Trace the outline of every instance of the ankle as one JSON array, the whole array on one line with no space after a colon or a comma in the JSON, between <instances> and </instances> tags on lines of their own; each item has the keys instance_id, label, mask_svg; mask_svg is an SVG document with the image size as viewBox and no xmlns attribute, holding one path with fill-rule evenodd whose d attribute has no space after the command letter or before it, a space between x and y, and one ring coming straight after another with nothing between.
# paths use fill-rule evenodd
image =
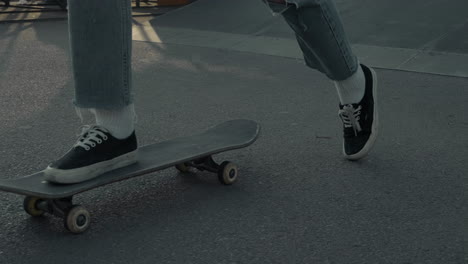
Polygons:
<instances>
[{"instance_id":1,"label":"ankle","mask_svg":"<svg viewBox=\"0 0 468 264\"><path fill-rule=\"evenodd\" d=\"M96 124L105 128L117 139L124 139L129 137L135 130L134 126L136 114L135 115L134 104L131 104L126 107L114 110L100 109L94 109L95 116L96 120Z\"/></svg>"},{"instance_id":2,"label":"ankle","mask_svg":"<svg viewBox=\"0 0 468 264\"><path fill-rule=\"evenodd\" d=\"M359 65L357 71L353 75L346 79L341 81L335 81L335 86L337 90L341 104L352 104L359 103L363 98L365 93L366 79L361 65Z\"/></svg>"}]
</instances>

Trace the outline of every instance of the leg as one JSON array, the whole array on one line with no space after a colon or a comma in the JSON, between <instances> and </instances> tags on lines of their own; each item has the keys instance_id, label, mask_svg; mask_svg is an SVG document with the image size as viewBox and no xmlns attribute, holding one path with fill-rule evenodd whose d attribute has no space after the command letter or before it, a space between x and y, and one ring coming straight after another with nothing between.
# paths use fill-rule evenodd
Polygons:
<instances>
[{"instance_id":1,"label":"leg","mask_svg":"<svg viewBox=\"0 0 468 264\"><path fill-rule=\"evenodd\" d=\"M131 11L130 0L69 0L69 22L71 50L75 88L75 106L81 118L81 110L88 109L95 113L97 125L87 126L72 149L61 158L50 165L44 170L45 180L61 183L76 183L94 178L108 171L135 163L137 154L137 141L133 126L134 118L133 99L131 77Z\"/></svg>"},{"instance_id":2,"label":"leg","mask_svg":"<svg viewBox=\"0 0 468 264\"><path fill-rule=\"evenodd\" d=\"M337 10L332 0L266 0L274 12L280 12L288 24L294 31L299 45L303 53L306 65L323 73L330 79L334 81L340 98L340 114L344 127L343 153L347 159L354 160L364 157L370 150L376 138L378 119L377 112L376 91L377 85L375 72L364 65L360 66L357 58L352 51Z\"/></svg>"},{"instance_id":3,"label":"leg","mask_svg":"<svg viewBox=\"0 0 468 264\"><path fill-rule=\"evenodd\" d=\"M74 105L80 108L98 108L110 110L120 109L132 103L133 99L131 73L131 11L130 0L69 0L69 27L74 80L75 84L75 96Z\"/></svg>"},{"instance_id":4,"label":"leg","mask_svg":"<svg viewBox=\"0 0 468 264\"><path fill-rule=\"evenodd\" d=\"M134 131L134 119L136 115L134 111L132 87L131 62L132 43L131 36L131 3L127 0L70 0L70 19L69 26L75 88L75 98L74 103L81 119L84 107L95 113L97 124L105 127L115 136L120 139L128 137Z\"/></svg>"},{"instance_id":5,"label":"leg","mask_svg":"<svg viewBox=\"0 0 468 264\"><path fill-rule=\"evenodd\" d=\"M326 0L289 0L287 4L276 3L282 0L272 0L269 4L271 8L274 12L280 12L285 20L295 33L299 45L303 53L305 62L308 67L318 70L326 75L332 80L338 81L346 79L358 70L358 61L352 50L348 41L339 16L335 6L332 1Z\"/></svg>"}]
</instances>

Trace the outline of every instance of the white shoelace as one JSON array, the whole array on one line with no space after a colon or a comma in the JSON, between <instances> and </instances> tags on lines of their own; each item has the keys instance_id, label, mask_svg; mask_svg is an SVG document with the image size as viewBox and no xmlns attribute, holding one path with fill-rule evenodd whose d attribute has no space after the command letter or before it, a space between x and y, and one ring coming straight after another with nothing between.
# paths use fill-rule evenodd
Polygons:
<instances>
[{"instance_id":1,"label":"white shoelace","mask_svg":"<svg viewBox=\"0 0 468 264\"><path fill-rule=\"evenodd\" d=\"M342 107L344 108L339 111L340 116L343 121L344 125L345 128L349 128L352 127L355 135L362 130L361 126L359 122L360 120L360 116L362 107L360 106L356 109L354 109L353 105L349 104Z\"/></svg>"},{"instance_id":2,"label":"white shoelace","mask_svg":"<svg viewBox=\"0 0 468 264\"><path fill-rule=\"evenodd\" d=\"M85 125L81 127L82 131L80 135L79 134L78 142L73 146L76 147L81 147L88 151L92 148L96 146L98 144L102 144L103 140L107 140L108 138L104 133L105 129L101 127L95 126Z\"/></svg>"}]
</instances>

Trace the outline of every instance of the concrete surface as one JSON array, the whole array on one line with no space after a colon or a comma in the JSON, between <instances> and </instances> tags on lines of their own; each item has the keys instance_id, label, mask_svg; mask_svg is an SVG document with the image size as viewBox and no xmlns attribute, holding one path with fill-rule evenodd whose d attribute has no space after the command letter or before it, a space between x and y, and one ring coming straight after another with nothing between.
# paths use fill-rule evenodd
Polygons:
<instances>
[{"instance_id":1,"label":"concrete surface","mask_svg":"<svg viewBox=\"0 0 468 264\"><path fill-rule=\"evenodd\" d=\"M368 158L359 162L348 162L341 157L341 131L337 113L337 97L333 85L320 74L305 67L300 58L254 52L248 44L244 51L216 46L165 42L162 34L162 41L134 41L134 75L138 116L137 131L141 145L196 132L228 119L247 118L260 122L263 127L262 137L250 148L222 154L216 158L234 160L240 167L240 178L237 184L229 187L221 186L214 175L203 173L182 175L171 169L94 190L75 197L76 201L89 209L93 218L90 231L77 237L64 231L61 220L51 217L32 219L22 211L22 197L0 192L0 263L333 263L467 263L466 197L468 168L465 160L468 155L467 78L378 68L381 132L374 149ZM74 145L80 123L71 104L73 92L66 21L29 24L1 24L0 29L0 163L1 178L20 177L42 169ZM346 20L356 22L347 26L355 44L378 47L373 51L378 55L382 45L397 49L414 50L438 34L414 35L416 40L400 45L398 31L383 23L381 31L373 30L392 41L382 42L359 24L363 8L353 8L365 3L375 9L390 8L385 14L410 24L419 20L409 18L409 10L397 8L399 1L378 1L338 2ZM161 32L169 36L181 31L205 33L210 37L223 32L232 38L220 39L219 43L230 43L242 37L272 37L273 33L252 34L234 26L231 31L208 27L165 24L150 20L135 24L135 30ZM421 13L442 15L440 1L408 5ZM458 27L462 19L456 8L444 17L449 27ZM450 53L457 47L450 45L434 45ZM180 14L171 12L161 18L174 21ZM199 12L199 8L187 6L179 12ZM456 42L462 42L466 35L453 33ZM384 13L371 17L377 26ZM396 35L385 35L386 28Z\"/></svg>"}]
</instances>

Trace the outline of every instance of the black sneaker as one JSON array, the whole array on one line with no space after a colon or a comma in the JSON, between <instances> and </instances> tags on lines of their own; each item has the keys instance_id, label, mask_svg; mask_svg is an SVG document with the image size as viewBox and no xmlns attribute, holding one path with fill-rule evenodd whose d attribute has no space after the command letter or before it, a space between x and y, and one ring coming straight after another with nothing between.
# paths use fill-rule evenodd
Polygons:
<instances>
[{"instance_id":1,"label":"black sneaker","mask_svg":"<svg viewBox=\"0 0 468 264\"><path fill-rule=\"evenodd\" d=\"M361 64L366 80L365 94L361 102L354 104L339 105L339 115L343 122L344 130L343 153L346 158L350 160L357 160L362 158L367 155L375 142L378 131L377 90L377 76L374 70Z\"/></svg>"},{"instance_id":2,"label":"black sneaker","mask_svg":"<svg viewBox=\"0 0 468 264\"><path fill-rule=\"evenodd\" d=\"M66 184L77 183L92 179L106 172L132 164L137 161L137 141L135 131L127 139L120 140L112 136L108 130L95 124L94 126L86 126L79 138L78 141L64 156L47 167L44 171L45 180L56 183Z\"/></svg>"}]
</instances>

